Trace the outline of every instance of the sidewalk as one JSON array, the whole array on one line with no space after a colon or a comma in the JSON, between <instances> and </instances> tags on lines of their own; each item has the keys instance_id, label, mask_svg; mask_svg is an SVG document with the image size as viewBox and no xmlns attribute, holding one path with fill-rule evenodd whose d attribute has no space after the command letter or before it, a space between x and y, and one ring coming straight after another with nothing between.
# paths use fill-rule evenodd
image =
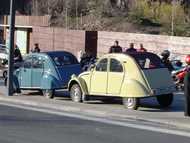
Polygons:
<instances>
[{"instance_id":1,"label":"sidewalk","mask_svg":"<svg viewBox=\"0 0 190 143\"><path fill-rule=\"evenodd\" d=\"M28 93L29 92L24 92L24 94L16 96L9 97L5 95L5 88L1 86L0 87L0 102L11 104L21 105L33 107L42 108L53 110L66 112L78 114L88 116L99 117L109 119L124 121L126 120L139 121L147 122L157 124L166 125L169 127L173 127L181 129L190 130L190 118L186 117L184 117L184 98L182 93L176 93L175 95L174 102L171 107L172 108L164 109L160 109L158 104L155 98L149 99L144 99L141 101L141 105L137 111L133 111L125 109L121 104L117 103L105 104L99 101L93 101L85 103L73 103L70 99L65 97L61 97L58 92L56 95L59 95L52 100L39 95L39 93L32 92Z\"/></svg>"}]
</instances>

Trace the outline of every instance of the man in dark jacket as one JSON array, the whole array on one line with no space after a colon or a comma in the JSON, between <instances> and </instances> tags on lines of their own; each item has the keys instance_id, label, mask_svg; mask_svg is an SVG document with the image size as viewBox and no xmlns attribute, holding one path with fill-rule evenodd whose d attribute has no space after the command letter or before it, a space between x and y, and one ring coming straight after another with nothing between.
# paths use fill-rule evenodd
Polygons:
<instances>
[{"instance_id":1,"label":"man in dark jacket","mask_svg":"<svg viewBox=\"0 0 190 143\"><path fill-rule=\"evenodd\" d=\"M122 53L122 47L119 46L119 42L117 41L115 41L113 46L110 47L109 52L110 53Z\"/></svg>"},{"instance_id":2,"label":"man in dark jacket","mask_svg":"<svg viewBox=\"0 0 190 143\"><path fill-rule=\"evenodd\" d=\"M130 43L130 46L127 50L126 48L126 52L137 52L137 49L134 48L134 43Z\"/></svg>"},{"instance_id":3,"label":"man in dark jacket","mask_svg":"<svg viewBox=\"0 0 190 143\"><path fill-rule=\"evenodd\" d=\"M17 62L22 62L23 59L21 54L20 50L16 44L14 52L14 60L15 64Z\"/></svg>"},{"instance_id":4,"label":"man in dark jacket","mask_svg":"<svg viewBox=\"0 0 190 143\"><path fill-rule=\"evenodd\" d=\"M33 52L36 53L40 53L40 50L39 45L40 44L36 43L35 42Z\"/></svg>"},{"instance_id":5,"label":"man in dark jacket","mask_svg":"<svg viewBox=\"0 0 190 143\"><path fill-rule=\"evenodd\" d=\"M185 103L185 116L190 116L190 72L188 72L185 77L184 81L184 85L185 97L186 98Z\"/></svg>"}]
</instances>

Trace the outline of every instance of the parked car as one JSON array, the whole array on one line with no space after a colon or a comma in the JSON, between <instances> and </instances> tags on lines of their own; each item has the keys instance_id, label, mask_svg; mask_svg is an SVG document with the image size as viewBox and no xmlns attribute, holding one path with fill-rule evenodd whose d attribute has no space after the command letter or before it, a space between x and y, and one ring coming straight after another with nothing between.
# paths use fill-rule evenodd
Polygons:
<instances>
[{"instance_id":1,"label":"parked car","mask_svg":"<svg viewBox=\"0 0 190 143\"><path fill-rule=\"evenodd\" d=\"M171 74L168 70L164 65L161 60L158 56L152 53L144 52L134 52L136 53L108 54L100 58L95 65L91 67L90 71L84 72L78 76L73 74L68 86L70 93L71 99L75 102L83 102L84 100L88 100L95 96L106 98L114 97L118 97L122 98L123 103L127 109L137 109L139 105L139 99L149 97L156 96L158 101L160 105L164 107L168 106L172 103L173 99L173 93L175 90L175 86L172 80Z\"/></svg>"},{"instance_id":2,"label":"parked car","mask_svg":"<svg viewBox=\"0 0 190 143\"><path fill-rule=\"evenodd\" d=\"M5 45L0 44L0 76L5 78L7 74L8 62L8 50Z\"/></svg>"},{"instance_id":3,"label":"parked car","mask_svg":"<svg viewBox=\"0 0 190 143\"><path fill-rule=\"evenodd\" d=\"M32 53L26 56L21 67L20 67L14 71L14 86L16 90L17 91L21 89L22 90L26 89L33 90L41 90L43 93L43 95L49 98L53 98L54 96L54 91L58 89L62 89L67 88L68 83L72 74L76 74L77 75L81 72L81 68L75 56L68 52L62 51L56 51L54 52L34 53Z\"/></svg>"}]
</instances>

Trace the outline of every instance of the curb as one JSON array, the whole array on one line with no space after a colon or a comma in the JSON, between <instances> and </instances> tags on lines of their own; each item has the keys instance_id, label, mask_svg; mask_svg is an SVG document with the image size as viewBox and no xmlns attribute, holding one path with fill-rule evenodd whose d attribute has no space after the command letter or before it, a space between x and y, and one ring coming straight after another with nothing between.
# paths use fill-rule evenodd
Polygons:
<instances>
[{"instance_id":1,"label":"curb","mask_svg":"<svg viewBox=\"0 0 190 143\"><path fill-rule=\"evenodd\" d=\"M109 113L105 111L99 111L91 109L83 109L76 107L65 105L54 105L57 103L41 103L36 101L22 100L17 99L9 97L6 97L0 96L0 101L2 101L10 105L19 105L28 107L40 108L58 111L61 112L66 112L83 115L86 116L106 118L112 120L121 121L125 122L126 121L137 121L147 123L151 123L159 125L163 125L168 127L181 129L186 130L190 130L190 124L182 123L179 121L173 121L165 119L162 120L158 119L153 119L141 117L133 115L120 114L114 113Z\"/></svg>"}]
</instances>

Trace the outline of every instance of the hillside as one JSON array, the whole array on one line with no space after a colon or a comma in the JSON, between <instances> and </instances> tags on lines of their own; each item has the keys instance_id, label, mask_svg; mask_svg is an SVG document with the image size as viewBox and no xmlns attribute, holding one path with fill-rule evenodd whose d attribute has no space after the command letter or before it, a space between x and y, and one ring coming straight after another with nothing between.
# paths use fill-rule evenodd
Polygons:
<instances>
[{"instance_id":1,"label":"hillside","mask_svg":"<svg viewBox=\"0 0 190 143\"><path fill-rule=\"evenodd\" d=\"M130 32L141 33L162 34L169 35L186 36L190 36L190 0L173 0L45 0L32 0L31 6L33 15L42 15L47 14L51 15L51 26L59 26L71 29L96 30L115 31Z\"/></svg>"}]
</instances>

